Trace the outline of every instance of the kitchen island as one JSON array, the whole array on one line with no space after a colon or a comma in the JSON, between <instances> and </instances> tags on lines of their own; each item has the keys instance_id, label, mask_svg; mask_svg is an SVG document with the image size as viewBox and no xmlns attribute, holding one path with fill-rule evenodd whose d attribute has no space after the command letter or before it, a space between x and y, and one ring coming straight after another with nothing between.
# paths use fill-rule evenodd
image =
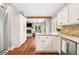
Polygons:
<instances>
[{"instance_id":1,"label":"kitchen island","mask_svg":"<svg viewBox=\"0 0 79 59\"><path fill-rule=\"evenodd\" d=\"M47 52L58 53L58 48L59 50L58 46L59 48L59 39L58 41L59 37L57 33L49 34L51 33L41 33L43 34L38 34L34 35L37 37L35 37L36 45L36 52Z\"/></svg>"}]
</instances>

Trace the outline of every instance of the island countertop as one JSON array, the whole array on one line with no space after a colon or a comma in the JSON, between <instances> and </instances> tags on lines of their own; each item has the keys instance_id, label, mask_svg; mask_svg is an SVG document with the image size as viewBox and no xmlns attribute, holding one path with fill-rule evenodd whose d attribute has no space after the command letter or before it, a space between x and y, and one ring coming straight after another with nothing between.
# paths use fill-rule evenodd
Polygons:
<instances>
[{"instance_id":1,"label":"island countertop","mask_svg":"<svg viewBox=\"0 0 79 59\"><path fill-rule=\"evenodd\" d=\"M47 36L58 35L58 33L37 33L34 35L39 36Z\"/></svg>"}]
</instances>

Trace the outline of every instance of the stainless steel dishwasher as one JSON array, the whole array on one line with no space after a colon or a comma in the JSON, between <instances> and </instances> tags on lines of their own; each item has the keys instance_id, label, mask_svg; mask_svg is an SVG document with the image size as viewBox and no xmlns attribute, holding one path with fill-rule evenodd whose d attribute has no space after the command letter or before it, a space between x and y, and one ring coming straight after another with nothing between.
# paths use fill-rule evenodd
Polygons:
<instances>
[{"instance_id":1,"label":"stainless steel dishwasher","mask_svg":"<svg viewBox=\"0 0 79 59\"><path fill-rule=\"evenodd\" d=\"M61 43L61 54L64 55L77 55L77 43L68 39L62 37L61 40L62 38Z\"/></svg>"},{"instance_id":2,"label":"stainless steel dishwasher","mask_svg":"<svg viewBox=\"0 0 79 59\"><path fill-rule=\"evenodd\" d=\"M76 55L77 53L77 49L76 44L78 44L72 41L67 40L67 49L68 53L66 54L71 55Z\"/></svg>"}]
</instances>

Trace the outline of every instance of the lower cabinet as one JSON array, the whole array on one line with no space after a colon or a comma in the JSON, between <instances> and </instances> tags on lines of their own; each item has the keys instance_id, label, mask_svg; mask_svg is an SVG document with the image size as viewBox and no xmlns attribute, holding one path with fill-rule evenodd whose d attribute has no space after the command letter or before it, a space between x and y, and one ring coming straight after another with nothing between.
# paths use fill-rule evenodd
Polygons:
<instances>
[{"instance_id":1,"label":"lower cabinet","mask_svg":"<svg viewBox=\"0 0 79 59\"><path fill-rule=\"evenodd\" d=\"M60 45L58 44L59 42L58 41L59 39L57 38L57 36L53 36L51 35L51 36L47 36L47 35L46 36L36 36L35 42L36 41L36 52L58 52L58 46ZM57 39L56 38L57 38ZM58 39L58 40L57 39Z\"/></svg>"},{"instance_id":2,"label":"lower cabinet","mask_svg":"<svg viewBox=\"0 0 79 59\"><path fill-rule=\"evenodd\" d=\"M64 38L62 38L61 47L61 54L64 55L76 55L77 53L77 43L73 41L68 40Z\"/></svg>"},{"instance_id":3,"label":"lower cabinet","mask_svg":"<svg viewBox=\"0 0 79 59\"><path fill-rule=\"evenodd\" d=\"M65 40L61 40L61 54L67 54L67 41ZM64 39L64 38L63 37L63 39Z\"/></svg>"}]
</instances>

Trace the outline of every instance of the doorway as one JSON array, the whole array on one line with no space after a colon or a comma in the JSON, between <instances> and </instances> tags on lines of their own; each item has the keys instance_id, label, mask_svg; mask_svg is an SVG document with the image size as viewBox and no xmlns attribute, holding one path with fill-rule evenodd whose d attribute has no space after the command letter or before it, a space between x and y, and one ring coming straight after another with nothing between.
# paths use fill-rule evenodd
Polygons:
<instances>
[{"instance_id":1,"label":"doorway","mask_svg":"<svg viewBox=\"0 0 79 59\"><path fill-rule=\"evenodd\" d=\"M7 35L8 35L6 30L7 26L7 17L6 8L4 6L0 6L0 54L3 54L7 51L4 51L8 49L8 40Z\"/></svg>"}]
</instances>

